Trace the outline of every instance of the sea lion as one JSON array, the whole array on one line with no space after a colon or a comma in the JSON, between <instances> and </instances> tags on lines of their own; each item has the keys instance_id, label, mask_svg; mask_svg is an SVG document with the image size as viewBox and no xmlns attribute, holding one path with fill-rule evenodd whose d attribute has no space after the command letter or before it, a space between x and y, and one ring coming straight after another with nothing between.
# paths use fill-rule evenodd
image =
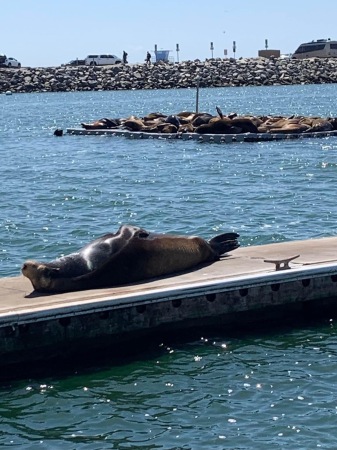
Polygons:
<instances>
[{"instance_id":1,"label":"sea lion","mask_svg":"<svg viewBox=\"0 0 337 450\"><path fill-rule=\"evenodd\" d=\"M193 126L192 123L188 123L184 125L180 125L179 129L178 130L179 133L191 133L195 131Z\"/></svg>"},{"instance_id":2,"label":"sea lion","mask_svg":"<svg viewBox=\"0 0 337 450\"><path fill-rule=\"evenodd\" d=\"M170 115L166 117L165 122L166 123L174 125L178 129L180 125L180 121L178 117L179 116L174 115Z\"/></svg>"},{"instance_id":3,"label":"sea lion","mask_svg":"<svg viewBox=\"0 0 337 450\"><path fill-rule=\"evenodd\" d=\"M203 114L198 116L191 122L193 126L193 127L197 127L201 125L206 124L210 121L213 116L212 115L207 113L203 113Z\"/></svg>"},{"instance_id":4,"label":"sea lion","mask_svg":"<svg viewBox=\"0 0 337 450\"><path fill-rule=\"evenodd\" d=\"M227 119L213 118L206 124L201 125L197 127L196 126L195 132L201 134L228 134L235 133L239 130L233 128L231 124L231 120Z\"/></svg>"},{"instance_id":5,"label":"sea lion","mask_svg":"<svg viewBox=\"0 0 337 450\"><path fill-rule=\"evenodd\" d=\"M115 119L103 118L91 123L81 123L81 126L86 129L106 129L117 128L120 124L120 123L119 119Z\"/></svg>"},{"instance_id":6,"label":"sea lion","mask_svg":"<svg viewBox=\"0 0 337 450\"><path fill-rule=\"evenodd\" d=\"M332 129L335 130L337 129L337 118L333 117L335 118L328 118L328 120L331 124L332 125Z\"/></svg>"},{"instance_id":7,"label":"sea lion","mask_svg":"<svg viewBox=\"0 0 337 450\"><path fill-rule=\"evenodd\" d=\"M145 122L149 121L153 121L153 120L161 118L161 119L165 119L167 116L163 114L158 112L153 112L155 113L150 113L146 116L145 116L141 119Z\"/></svg>"},{"instance_id":8,"label":"sea lion","mask_svg":"<svg viewBox=\"0 0 337 450\"><path fill-rule=\"evenodd\" d=\"M161 133L177 133L178 129L177 126L171 123L164 123L162 124L158 124L156 128L156 132Z\"/></svg>"},{"instance_id":9,"label":"sea lion","mask_svg":"<svg viewBox=\"0 0 337 450\"><path fill-rule=\"evenodd\" d=\"M310 128L304 131L305 133L314 132L332 131L333 129L333 124L329 121L326 119L317 119L315 118L312 122L312 124Z\"/></svg>"},{"instance_id":10,"label":"sea lion","mask_svg":"<svg viewBox=\"0 0 337 450\"><path fill-rule=\"evenodd\" d=\"M231 120L232 126L234 126L240 128L242 133L246 133L248 132L255 133L259 132L257 127L251 119L243 117L236 117Z\"/></svg>"},{"instance_id":11,"label":"sea lion","mask_svg":"<svg viewBox=\"0 0 337 450\"><path fill-rule=\"evenodd\" d=\"M272 128L268 130L268 133L275 134L299 134L305 132L310 129L308 125L297 123L299 124L294 123L292 124L290 123L281 128Z\"/></svg>"},{"instance_id":12,"label":"sea lion","mask_svg":"<svg viewBox=\"0 0 337 450\"><path fill-rule=\"evenodd\" d=\"M42 292L63 292L108 287L130 283L171 274L176 272L188 270L203 263L216 261L224 254L235 249L239 246L237 239L239 235L235 233L226 233L215 237L208 241L196 236L185 236L151 233L141 228L123 224L116 233L110 233L96 239L76 252L46 263L29 260L22 265L22 274L29 278L35 290Z\"/></svg>"},{"instance_id":13,"label":"sea lion","mask_svg":"<svg viewBox=\"0 0 337 450\"><path fill-rule=\"evenodd\" d=\"M145 126L143 121L140 119L136 117L131 116L131 117L125 120L122 125L123 125L123 127L130 131L139 131L143 130Z\"/></svg>"}]
</instances>

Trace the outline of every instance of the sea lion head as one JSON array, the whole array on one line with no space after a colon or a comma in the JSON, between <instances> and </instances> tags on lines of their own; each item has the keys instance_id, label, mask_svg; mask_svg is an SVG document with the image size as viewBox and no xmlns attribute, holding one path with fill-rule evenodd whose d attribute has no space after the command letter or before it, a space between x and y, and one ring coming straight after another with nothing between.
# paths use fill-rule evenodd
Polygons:
<instances>
[{"instance_id":1,"label":"sea lion head","mask_svg":"<svg viewBox=\"0 0 337 450\"><path fill-rule=\"evenodd\" d=\"M53 277L54 279L60 269L59 268L51 267L43 263L31 260L27 260L23 265L21 269L23 275L28 278L31 282L35 290L42 291L46 291L51 290L53 282Z\"/></svg>"}]
</instances>

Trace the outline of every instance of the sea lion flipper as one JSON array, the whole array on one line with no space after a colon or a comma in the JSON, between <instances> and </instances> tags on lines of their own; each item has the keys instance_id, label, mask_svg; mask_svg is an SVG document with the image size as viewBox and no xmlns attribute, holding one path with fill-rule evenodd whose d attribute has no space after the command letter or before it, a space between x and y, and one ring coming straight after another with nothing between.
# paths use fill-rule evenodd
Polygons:
<instances>
[{"instance_id":1,"label":"sea lion flipper","mask_svg":"<svg viewBox=\"0 0 337 450\"><path fill-rule=\"evenodd\" d=\"M239 247L240 245L237 240L239 236L239 234L232 232L234 233L226 233L216 236L209 241L209 244L214 251L215 251L218 256L220 256Z\"/></svg>"},{"instance_id":2,"label":"sea lion flipper","mask_svg":"<svg viewBox=\"0 0 337 450\"><path fill-rule=\"evenodd\" d=\"M222 111L219 106L216 106L216 109L218 114L221 119L223 119L223 115Z\"/></svg>"}]
</instances>

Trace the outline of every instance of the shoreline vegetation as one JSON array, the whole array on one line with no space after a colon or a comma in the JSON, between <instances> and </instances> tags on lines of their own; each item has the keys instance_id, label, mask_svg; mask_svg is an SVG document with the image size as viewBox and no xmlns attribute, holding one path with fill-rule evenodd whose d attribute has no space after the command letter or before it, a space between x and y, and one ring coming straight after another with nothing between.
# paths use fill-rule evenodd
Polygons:
<instances>
[{"instance_id":1,"label":"shoreline vegetation","mask_svg":"<svg viewBox=\"0 0 337 450\"><path fill-rule=\"evenodd\" d=\"M218 59L211 59L204 61L186 61L178 63L131 64L122 64L111 66L66 66L40 68L0 69L0 94L9 91L16 93L49 92L93 91L104 90L127 90L189 88L196 87L198 80L200 87L226 87L288 85L311 84L329 84L337 82L337 58L314 58L299 60L275 58L265 58Z\"/></svg>"}]
</instances>

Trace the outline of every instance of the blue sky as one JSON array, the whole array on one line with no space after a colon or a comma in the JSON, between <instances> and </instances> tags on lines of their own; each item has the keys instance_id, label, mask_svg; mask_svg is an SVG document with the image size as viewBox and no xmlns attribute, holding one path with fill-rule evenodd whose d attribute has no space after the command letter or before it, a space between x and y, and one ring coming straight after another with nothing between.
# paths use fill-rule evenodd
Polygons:
<instances>
[{"instance_id":1,"label":"blue sky","mask_svg":"<svg viewBox=\"0 0 337 450\"><path fill-rule=\"evenodd\" d=\"M282 53L293 53L300 43L323 38L337 39L337 0L326 0L322 3L314 0L283 0L279 1L245 0L229 1L221 0L77 0L0 0L1 14L0 37L0 52L19 59L23 66L39 67L56 66L76 58L82 58L91 53L111 53L120 56L125 49L130 63L143 62L147 51L153 51L155 43L161 49L172 50L171 56L177 61L176 44L180 46L179 61L211 58L210 41L214 44L214 57L223 57L224 49L228 49L228 56L233 56L232 45L236 41L236 57L256 57L259 49L263 49L267 38L270 49L280 49Z\"/></svg>"}]
</instances>

